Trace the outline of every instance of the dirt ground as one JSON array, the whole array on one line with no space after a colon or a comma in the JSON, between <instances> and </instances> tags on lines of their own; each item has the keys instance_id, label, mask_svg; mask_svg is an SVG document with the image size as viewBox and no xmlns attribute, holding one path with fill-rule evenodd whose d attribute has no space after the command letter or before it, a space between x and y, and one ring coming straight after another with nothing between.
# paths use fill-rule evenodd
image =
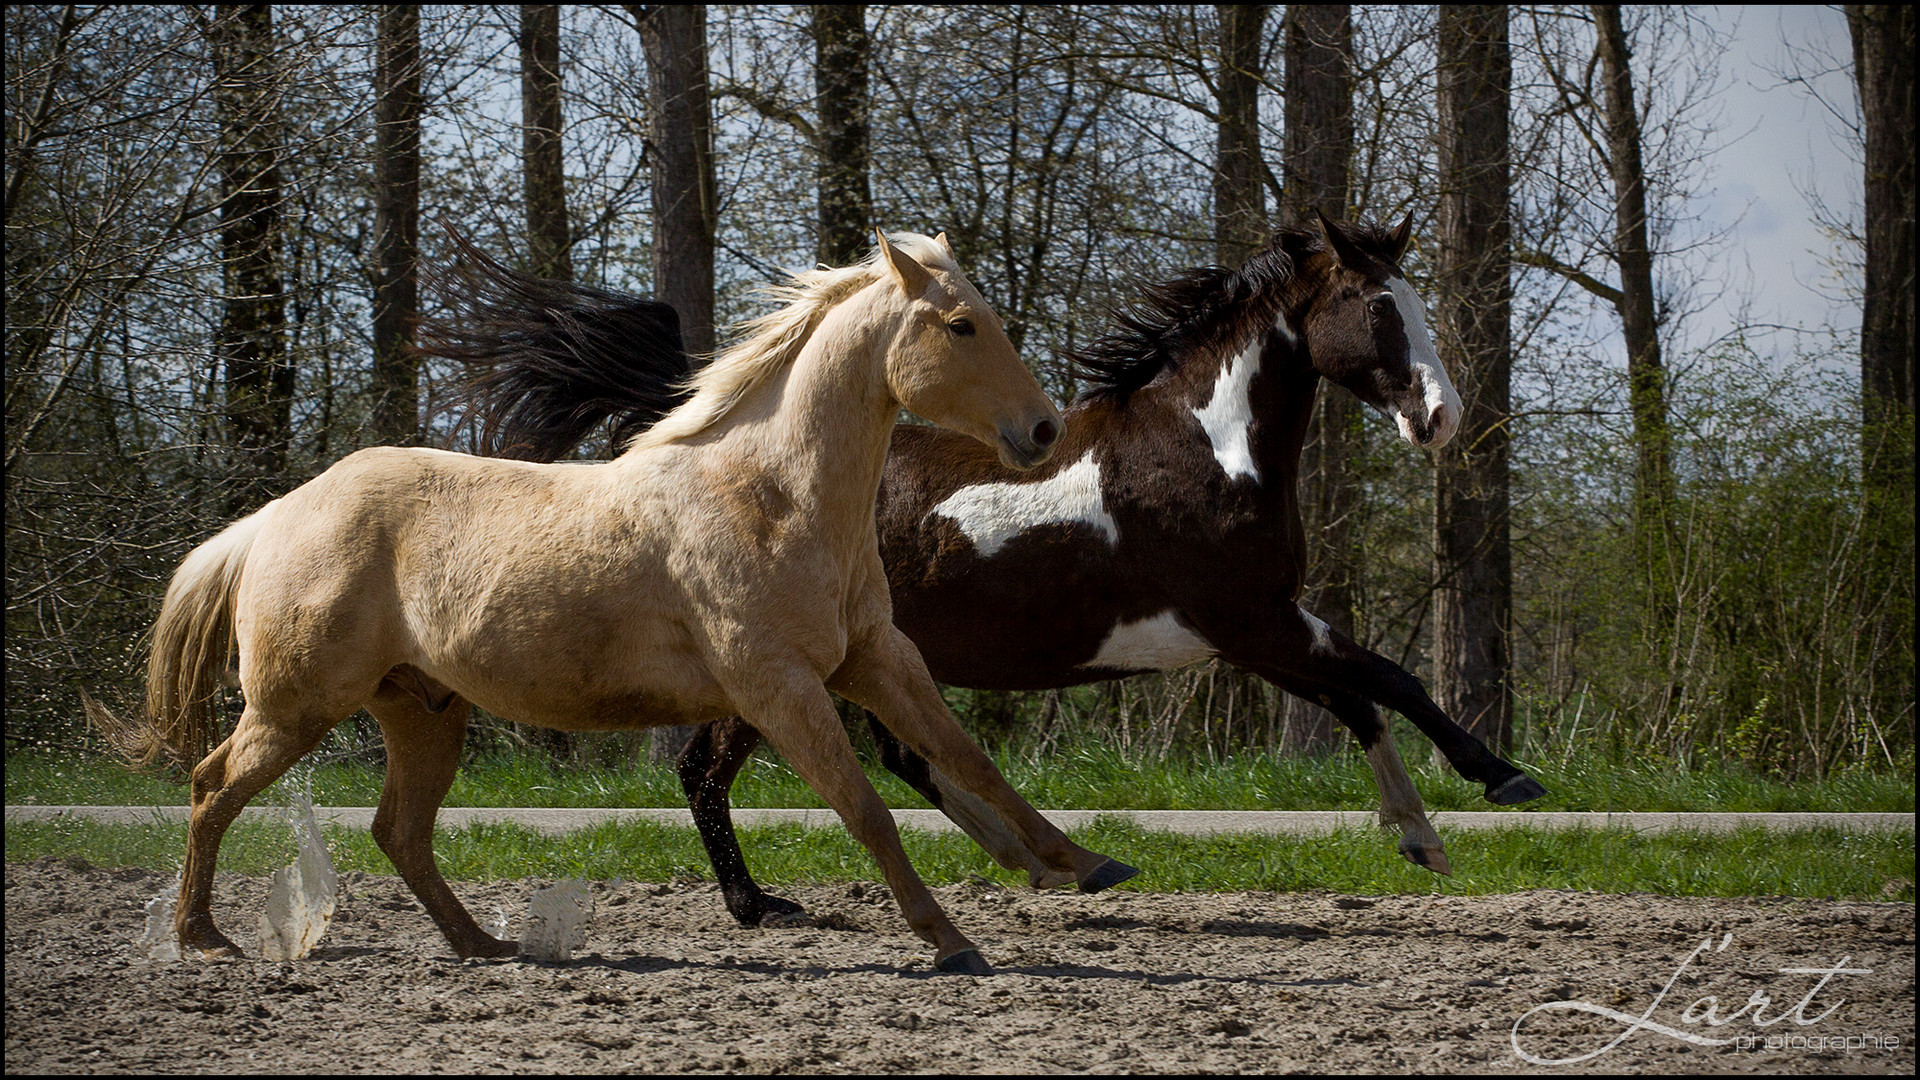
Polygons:
<instances>
[{"instance_id":1,"label":"dirt ground","mask_svg":"<svg viewBox=\"0 0 1920 1080\"><path fill-rule=\"evenodd\" d=\"M300 962L152 960L134 955L146 901L171 884L160 874L44 861L5 867L6 1072L1156 1072L1383 1071L1914 1072L1914 907L1910 904L1620 896L1545 891L1487 897L1013 892L975 882L937 890L942 903L998 970L991 978L938 975L882 887L860 884L788 889L811 910L813 925L744 931L728 919L713 884L594 883L597 913L584 955L565 965L456 959L397 877L349 874L339 914L313 956ZM267 879L221 875L214 912L231 936L251 951ZM454 886L475 913L524 912L534 881Z\"/></svg>"}]
</instances>

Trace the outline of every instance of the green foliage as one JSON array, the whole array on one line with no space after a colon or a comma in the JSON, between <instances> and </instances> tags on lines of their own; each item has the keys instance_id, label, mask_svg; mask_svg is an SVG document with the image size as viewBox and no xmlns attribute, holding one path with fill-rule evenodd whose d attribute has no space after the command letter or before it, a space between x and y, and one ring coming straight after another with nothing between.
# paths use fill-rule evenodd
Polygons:
<instances>
[{"instance_id":1,"label":"green foliage","mask_svg":"<svg viewBox=\"0 0 1920 1080\"><path fill-rule=\"evenodd\" d=\"M1913 831L1855 834L1826 829L1782 833L1750 828L1729 834L1637 834L1624 829L1553 832L1524 829L1451 833L1447 838L1456 876L1445 879L1404 863L1384 834L1359 828L1307 839L1238 834L1188 838L1106 818L1069 834L1079 843L1144 868L1142 874L1119 888L1157 892L1268 890L1390 894L1431 893L1474 895L1547 888L1689 896L1773 895L1912 901L1914 872ZM454 881L581 876L593 880L705 880L710 873L694 829L636 823L600 826L556 837L514 825L490 824L436 832L436 850L443 873ZM184 829L176 825L114 826L73 820L9 824L5 834L8 863L52 857L169 872L179 868ZM844 830L785 825L741 830L757 877L764 885L876 880L878 867ZM901 837L909 858L929 885L943 885L980 877L1014 889L1026 886L1022 876L1002 870L962 835L905 829ZM241 821L232 828L219 856L221 872L262 875L289 864L296 854L289 830L276 823ZM366 832L327 827L327 842L340 872L395 873Z\"/></svg>"},{"instance_id":2,"label":"green foliage","mask_svg":"<svg viewBox=\"0 0 1920 1080\"><path fill-rule=\"evenodd\" d=\"M1017 790L1041 808L1079 809L1374 810L1380 799L1369 768L1357 750L1319 758L1248 753L1208 763L1185 758L1138 758L1089 739L1045 758L1001 753L997 763ZM1860 768L1832 771L1821 783L1793 782L1736 764L1689 768L1628 754L1613 758L1582 748L1571 755L1546 746L1517 760L1550 790L1538 809L1581 811L1913 812L1914 773ZM462 765L445 805L485 807L680 807L686 804L675 770L663 765L557 767L537 754L481 756ZM185 805L184 785L130 772L105 758L15 752L6 761L7 802L16 804ZM257 805L284 804L291 788L306 787L315 805L368 806L377 804L384 771L351 759L302 765L254 800ZM733 806L823 808L819 797L775 755L763 748L743 767L732 793ZM1426 755L1407 753L1411 775L1431 810L1485 810L1480 787L1427 760ZM869 775L888 806L920 809L928 803L868 756ZM1420 744L1420 737L1404 722L1395 733L1408 752Z\"/></svg>"},{"instance_id":3,"label":"green foliage","mask_svg":"<svg viewBox=\"0 0 1920 1080\"><path fill-rule=\"evenodd\" d=\"M1910 497L1903 513L1875 504L1862 484L1858 392L1823 368L1846 361L1839 348L1776 371L1736 338L1703 356L1672 387L1678 490L1664 529L1637 530L1624 493L1607 487L1626 475L1626 445L1567 430L1560 438L1592 440L1585 451L1570 446L1529 483L1533 550L1548 553L1533 568L1522 618L1549 617L1566 626L1562 651L1521 676L1549 706L1548 725L1562 725L1577 683L1591 725L1584 736L1611 752L1684 765L1728 761L1783 776L1820 778L1850 767L1910 768L1913 743L1913 528Z\"/></svg>"}]
</instances>

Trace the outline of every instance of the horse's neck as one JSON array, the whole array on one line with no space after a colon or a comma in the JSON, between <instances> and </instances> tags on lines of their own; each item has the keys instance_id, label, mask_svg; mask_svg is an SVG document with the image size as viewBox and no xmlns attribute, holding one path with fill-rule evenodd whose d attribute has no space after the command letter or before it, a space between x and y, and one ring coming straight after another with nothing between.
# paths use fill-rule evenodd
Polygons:
<instances>
[{"instance_id":1,"label":"horse's neck","mask_svg":"<svg viewBox=\"0 0 1920 1080\"><path fill-rule=\"evenodd\" d=\"M839 543L856 543L872 532L874 502L898 405L886 382L884 357L896 322L873 308L888 298L871 288L847 299L825 314L785 368L752 389L721 423L710 448L729 458L724 467L769 478L790 503L796 520Z\"/></svg>"},{"instance_id":2,"label":"horse's neck","mask_svg":"<svg viewBox=\"0 0 1920 1080\"><path fill-rule=\"evenodd\" d=\"M1305 338L1272 329L1245 350L1207 364L1189 365L1187 376L1166 387L1199 422L1192 430L1195 438L1206 441L1221 465L1232 475L1256 478L1260 489L1290 502L1320 378L1310 361Z\"/></svg>"},{"instance_id":3,"label":"horse's neck","mask_svg":"<svg viewBox=\"0 0 1920 1080\"><path fill-rule=\"evenodd\" d=\"M1269 335L1271 365L1266 369L1270 384L1259 396L1258 408L1262 424L1269 428L1261 442L1262 456L1277 471L1283 468L1290 475L1296 474L1307 437L1322 379L1311 363L1308 344L1303 335L1287 342L1278 333Z\"/></svg>"}]
</instances>

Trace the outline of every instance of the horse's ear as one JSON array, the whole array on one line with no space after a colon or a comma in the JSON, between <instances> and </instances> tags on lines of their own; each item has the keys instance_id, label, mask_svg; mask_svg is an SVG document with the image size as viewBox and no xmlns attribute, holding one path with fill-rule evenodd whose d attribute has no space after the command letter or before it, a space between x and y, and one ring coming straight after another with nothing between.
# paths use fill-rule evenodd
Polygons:
<instances>
[{"instance_id":1,"label":"horse's ear","mask_svg":"<svg viewBox=\"0 0 1920 1080\"><path fill-rule=\"evenodd\" d=\"M1344 225L1327 217L1323 212L1316 208L1315 213L1324 236L1342 264L1352 269L1362 269L1372 260L1347 232Z\"/></svg>"},{"instance_id":2,"label":"horse's ear","mask_svg":"<svg viewBox=\"0 0 1920 1080\"><path fill-rule=\"evenodd\" d=\"M1401 223L1388 236L1390 248L1390 263L1395 266L1399 265L1407 249L1410 239L1410 232L1412 215L1410 210Z\"/></svg>"},{"instance_id":3,"label":"horse's ear","mask_svg":"<svg viewBox=\"0 0 1920 1080\"><path fill-rule=\"evenodd\" d=\"M957 259L953 248L945 232L941 231L935 238L936 242L946 251L949 256Z\"/></svg>"},{"instance_id":4,"label":"horse's ear","mask_svg":"<svg viewBox=\"0 0 1920 1080\"><path fill-rule=\"evenodd\" d=\"M876 227L879 249L893 276L907 297L916 298L923 294L932 281L931 274L908 254L894 248L887 240L883 232Z\"/></svg>"}]
</instances>

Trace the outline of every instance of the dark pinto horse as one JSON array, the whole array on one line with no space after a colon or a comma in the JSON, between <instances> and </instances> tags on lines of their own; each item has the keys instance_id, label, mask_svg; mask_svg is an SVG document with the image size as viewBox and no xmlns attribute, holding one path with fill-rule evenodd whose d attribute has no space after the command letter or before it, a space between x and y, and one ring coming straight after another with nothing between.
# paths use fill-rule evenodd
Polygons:
<instances>
[{"instance_id":1,"label":"dark pinto horse","mask_svg":"<svg viewBox=\"0 0 1920 1080\"><path fill-rule=\"evenodd\" d=\"M1331 712L1359 738L1382 794L1380 824L1402 828L1399 851L1411 862L1445 874L1450 865L1375 704L1405 714L1493 804L1516 804L1546 791L1450 719L1405 669L1350 640L1298 605L1306 551L1295 481L1319 380L1325 377L1391 417L1411 446L1437 448L1454 434L1462 409L1426 330L1421 302L1398 269L1409 238L1410 218L1394 229L1319 220L1316 227L1282 229L1238 270L1210 266L1150 287L1114 330L1073 357L1095 382L1065 414L1065 433L1048 465L1019 474L967 439L928 427L896 426L877 501L878 534L898 626L919 648L935 680L968 688L1039 691L1221 658ZM595 421L643 413L621 398L617 368L647 362L608 328L594 340L509 339L478 332L457 355L476 373L474 404L493 452L544 457L564 453ZM737 718L704 725L679 761L679 771L731 913L746 926L801 910L790 901L764 894L750 877L733 831L726 793L760 736ZM992 811L874 722L883 762L962 827L1000 863L1046 885L1045 867ZM639 341L663 312L643 300L595 307L602 329L630 322Z\"/></svg>"}]
</instances>

